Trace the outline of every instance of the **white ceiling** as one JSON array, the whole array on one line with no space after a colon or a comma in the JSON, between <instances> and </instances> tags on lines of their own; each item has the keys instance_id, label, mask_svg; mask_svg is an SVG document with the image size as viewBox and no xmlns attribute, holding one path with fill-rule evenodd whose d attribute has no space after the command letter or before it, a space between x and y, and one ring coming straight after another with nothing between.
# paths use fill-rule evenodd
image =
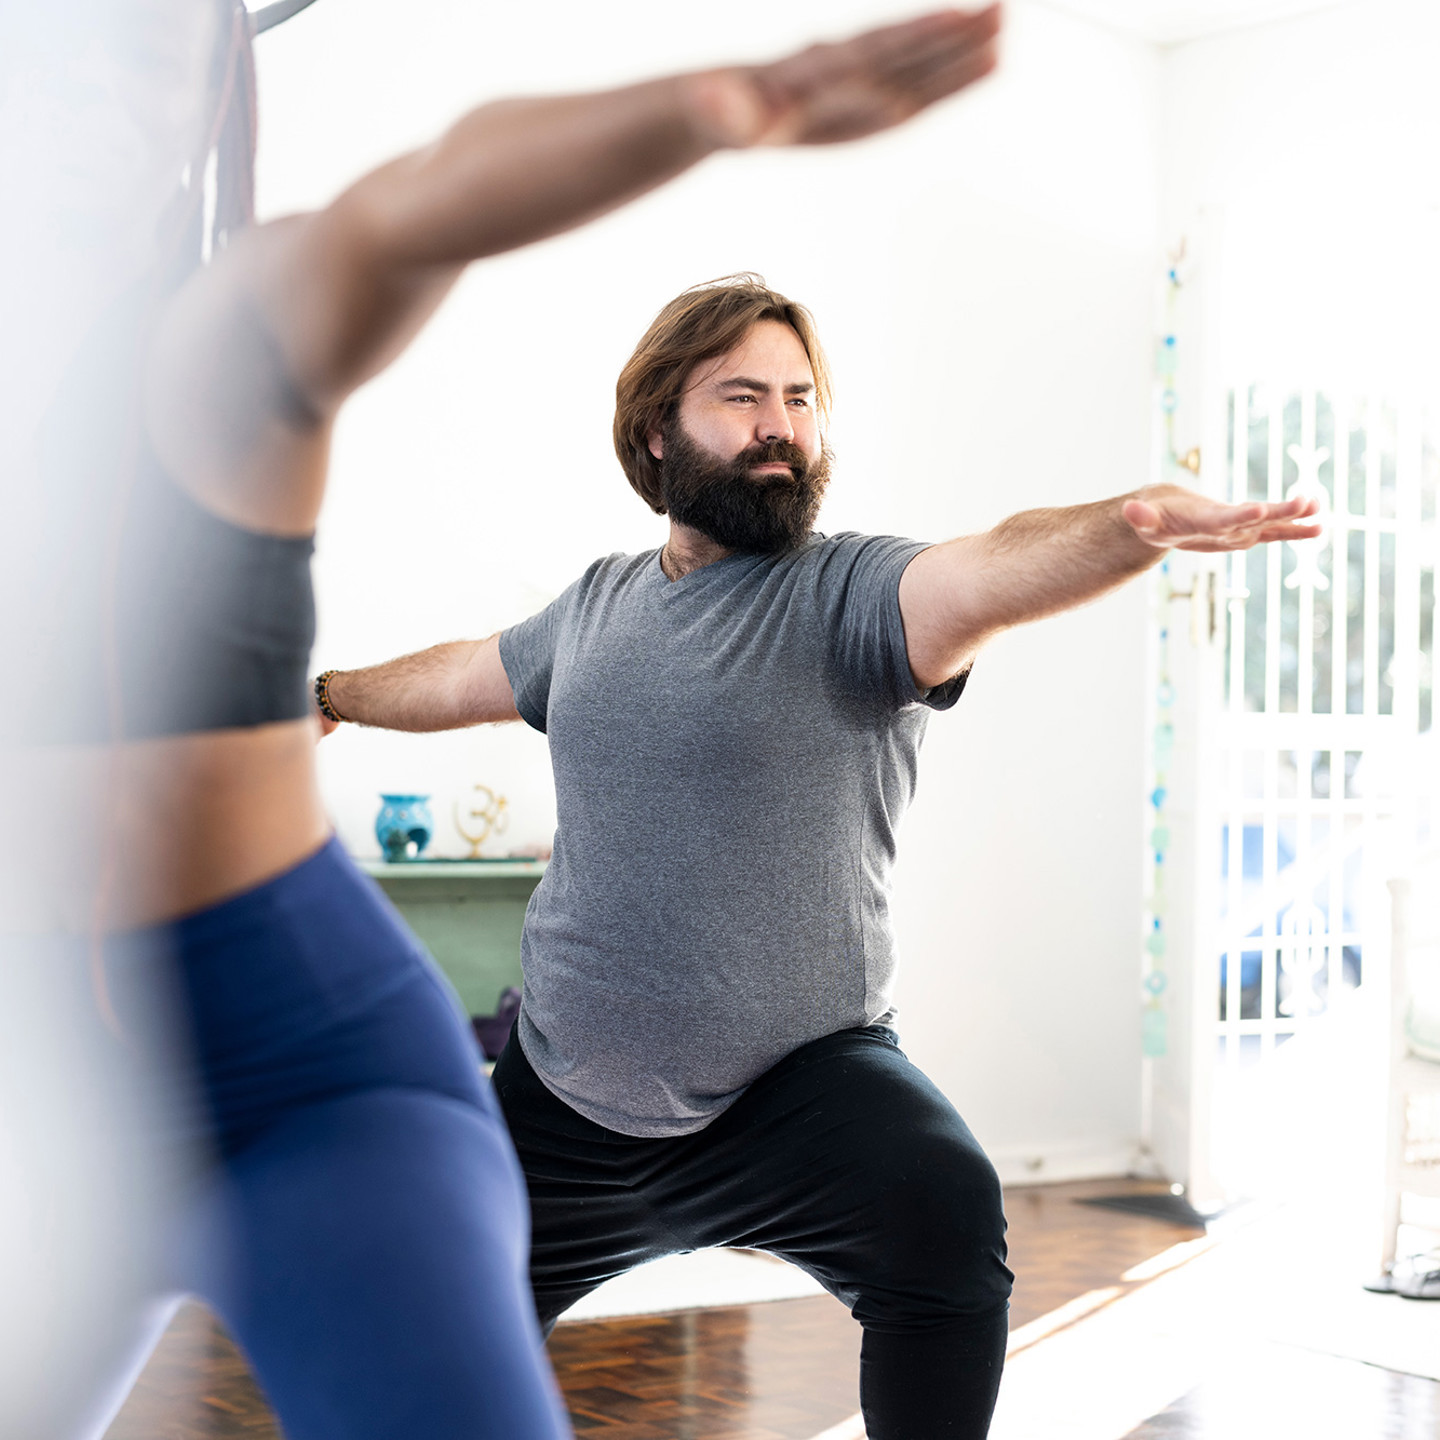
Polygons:
<instances>
[{"instance_id":1,"label":"white ceiling","mask_svg":"<svg viewBox=\"0 0 1440 1440\"><path fill-rule=\"evenodd\" d=\"M1225 31L1336 7L1348 0L1039 0L1043 4L1159 44L1174 44Z\"/></svg>"}]
</instances>

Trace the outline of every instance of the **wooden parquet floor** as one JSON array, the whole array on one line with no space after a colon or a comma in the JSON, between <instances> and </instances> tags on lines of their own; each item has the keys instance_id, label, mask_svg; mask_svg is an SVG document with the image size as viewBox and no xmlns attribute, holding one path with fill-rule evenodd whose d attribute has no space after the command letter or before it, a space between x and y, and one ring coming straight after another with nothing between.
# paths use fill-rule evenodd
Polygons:
<instances>
[{"instance_id":1,"label":"wooden parquet floor","mask_svg":"<svg viewBox=\"0 0 1440 1440\"><path fill-rule=\"evenodd\" d=\"M549 1348L579 1436L586 1440L806 1440L856 1413L859 1331L842 1305L826 1296L757 1306L559 1326ZM1074 1204L1081 1197L1158 1188L1141 1182L1102 1181L1011 1190L1007 1197L1012 1265L1017 1274L1011 1326L1020 1326L1091 1290L1113 1283L1123 1271L1200 1231L1162 1221Z\"/></svg>"},{"instance_id":2,"label":"wooden parquet floor","mask_svg":"<svg viewBox=\"0 0 1440 1440\"><path fill-rule=\"evenodd\" d=\"M559 1325L549 1349L579 1440L808 1440L856 1412L859 1331L843 1307L828 1296L755 1305ZM1246 1392L1304 1394L1317 1422L1255 1430L1253 1440L1302 1435L1313 1440L1431 1440L1440 1435L1440 1385L1417 1381L1352 1364L1286 1354L1256 1357L1254 1374L1218 1378L1135 1431L1130 1440L1251 1440L1251 1431L1236 1429L1234 1415L1275 1411L1243 1403ZM1094 1289L1113 1284L1126 1269L1199 1232L1169 1222L1073 1203L1078 1197L1155 1189L1144 1182L1098 1181L1010 1190L1007 1195L1012 1265L1017 1275L1011 1325L1017 1328ZM190 1303L179 1311L105 1440L280 1440L273 1419L239 1352L204 1307ZM1344 1414L1345 1429L1325 1428L1325 1417Z\"/></svg>"},{"instance_id":3,"label":"wooden parquet floor","mask_svg":"<svg viewBox=\"0 0 1440 1440\"><path fill-rule=\"evenodd\" d=\"M560 1325L549 1348L578 1435L585 1440L805 1440L856 1412L859 1332L842 1305L827 1296L759 1305ZM1012 1264L1018 1275L1011 1322L1018 1326L1113 1278L1121 1271L1194 1232L1171 1224L1071 1203L1079 1195L1114 1192L1117 1181L1016 1189L1007 1196ZM278 1440L279 1432L247 1365L216 1320L199 1304L187 1304L177 1314L105 1440Z\"/></svg>"}]
</instances>

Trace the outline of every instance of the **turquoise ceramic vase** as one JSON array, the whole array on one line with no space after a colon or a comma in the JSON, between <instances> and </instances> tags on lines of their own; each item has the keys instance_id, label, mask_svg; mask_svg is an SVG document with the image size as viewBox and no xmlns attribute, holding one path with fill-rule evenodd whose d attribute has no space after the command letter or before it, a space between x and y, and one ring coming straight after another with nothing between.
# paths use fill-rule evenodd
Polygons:
<instances>
[{"instance_id":1,"label":"turquoise ceramic vase","mask_svg":"<svg viewBox=\"0 0 1440 1440\"><path fill-rule=\"evenodd\" d=\"M386 862L393 863L416 859L423 853L433 834L434 824L429 805L429 796L421 794L381 794L382 805L375 823L375 832Z\"/></svg>"}]
</instances>

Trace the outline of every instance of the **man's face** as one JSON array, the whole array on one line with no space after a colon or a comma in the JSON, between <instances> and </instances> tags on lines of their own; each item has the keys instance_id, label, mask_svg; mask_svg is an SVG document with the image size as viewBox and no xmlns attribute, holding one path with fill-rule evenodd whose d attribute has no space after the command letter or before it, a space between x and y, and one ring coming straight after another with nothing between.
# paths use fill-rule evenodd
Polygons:
<instances>
[{"instance_id":1,"label":"man's face","mask_svg":"<svg viewBox=\"0 0 1440 1440\"><path fill-rule=\"evenodd\" d=\"M649 436L649 448L659 461L664 498L672 520L698 530L730 549L770 554L792 547L809 535L829 478L829 457L824 447L815 410L814 376L802 343L789 326L777 321L760 321L736 348L715 360L702 363L692 374L674 420Z\"/></svg>"}]
</instances>

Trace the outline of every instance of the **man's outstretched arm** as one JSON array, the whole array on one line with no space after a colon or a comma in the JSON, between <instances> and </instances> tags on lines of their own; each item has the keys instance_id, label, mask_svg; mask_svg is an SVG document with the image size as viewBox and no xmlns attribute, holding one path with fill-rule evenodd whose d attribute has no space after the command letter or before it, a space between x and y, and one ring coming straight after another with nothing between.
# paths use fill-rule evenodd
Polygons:
<instances>
[{"instance_id":1,"label":"man's outstretched arm","mask_svg":"<svg viewBox=\"0 0 1440 1440\"><path fill-rule=\"evenodd\" d=\"M334 709L347 721L375 727L414 732L438 731L521 719L499 655L498 634L484 640L450 642L364 669L334 672L328 682L329 698ZM325 734L334 729L336 723L320 716Z\"/></svg>"},{"instance_id":2,"label":"man's outstretched arm","mask_svg":"<svg viewBox=\"0 0 1440 1440\"><path fill-rule=\"evenodd\" d=\"M1220 551L1247 549L1257 544L1310 538L1321 534L1320 525L1302 523L1317 510L1315 500L1227 505L1178 486L1154 486L1137 493L1080 506L1021 512L987 532L935 545L917 555L902 576L899 595L911 672L922 689L938 685L967 669L983 642L1002 630L1078 606L1104 594L1159 561L1169 549Z\"/></svg>"}]
</instances>

